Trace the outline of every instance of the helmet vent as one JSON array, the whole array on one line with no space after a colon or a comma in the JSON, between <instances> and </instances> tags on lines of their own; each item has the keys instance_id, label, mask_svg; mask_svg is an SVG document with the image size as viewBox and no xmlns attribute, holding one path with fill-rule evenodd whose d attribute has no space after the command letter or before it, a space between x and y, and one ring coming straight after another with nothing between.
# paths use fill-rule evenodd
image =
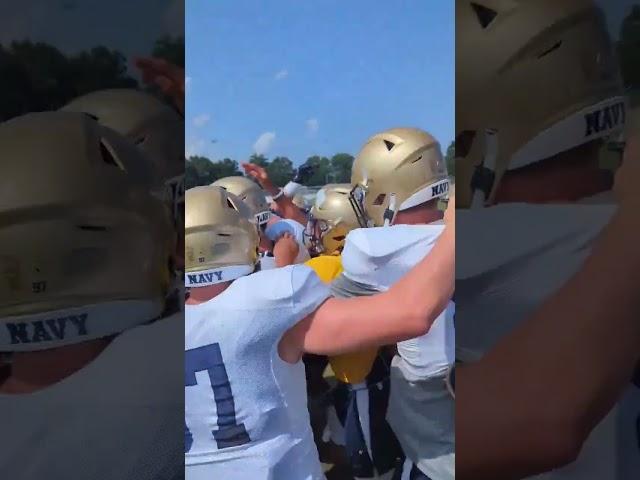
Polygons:
<instances>
[{"instance_id":1,"label":"helmet vent","mask_svg":"<svg viewBox=\"0 0 640 480\"><path fill-rule=\"evenodd\" d=\"M387 195L383 193L378 195L373 204L377 206L381 205L384 203L386 196Z\"/></svg>"},{"instance_id":2,"label":"helmet vent","mask_svg":"<svg viewBox=\"0 0 640 480\"><path fill-rule=\"evenodd\" d=\"M388 151L390 151L395 147L395 143L392 142L388 140L384 140L385 146L386 146Z\"/></svg>"},{"instance_id":3,"label":"helmet vent","mask_svg":"<svg viewBox=\"0 0 640 480\"><path fill-rule=\"evenodd\" d=\"M421 160L423 156L424 155L420 155L410 163L412 163L412 164L417 162Z\"/></svg>"},{"instance_id":4,"label":"helmet vent","mask_svg":"<svg viewBox=\"0 0 640 480\"><path fill-rule=\"evenodd\" d=\"M100 152L102 159L106 164L114 166L124 171L124 169L120 163L117 160L112 150L106 143L104 140L100 140Z\"/></svg>"},{"instance_id":5,"label":"helmet vent","mask_svg":"<svg viewBox=\"0 0 640 480\"><path fill-rule=\"evenodd\" d=\"M554 51L558 49L559 49L562 44L562 41L560 40L552 46L546 50L539 54L537 58L540 59L548 55Z\"/></svg>"},{"instance_id":6,"label":"helmet vent","mask_svg":"<svg viewBox=\"0 0 640 480\"><path fill-rule=\"evenodd\" d=\"M142 137L138 137L135 141L136 146L137 145L141 145L142 144L146 141L147 137L145 136L140 136Z\"/></svg>"},{"instance_id":7,"label":"helmet vent","mask_svg":"<svg viewBox=\"0 0 640 480\"><path fill-rule=\"evenodd\" d=\"M89 231L100 232L107 231L107 227L106 226L96 225L78 225L77 228L84 231Z\"/></svg>"},{"instance_id":8,"label":"helmet vent","mask_svg":"<svg viewBox=\"0 0 640 480\"><path fill-rule=\"evenodd\" d=\"M83 112L85 115L96 121L99 121L99 118L96 116L87 112Z\"/></svg>"},{"instance_id":9,"label":"helmet vent","mask_svg":"<svg viewBox=\"0 0 640 480\"><path fill-rule=\"evenodd\" d=\"M471 5L477 17L479 22L483 29L486 29L493 21L497 15L497 12L487 7L474 2L472 2Z\"/></svg>"}]
</instances>

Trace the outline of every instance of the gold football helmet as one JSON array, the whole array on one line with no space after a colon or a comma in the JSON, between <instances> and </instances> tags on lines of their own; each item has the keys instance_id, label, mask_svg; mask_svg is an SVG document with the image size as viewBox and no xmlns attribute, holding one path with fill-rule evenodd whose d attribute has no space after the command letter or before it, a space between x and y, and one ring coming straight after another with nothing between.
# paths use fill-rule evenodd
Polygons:
<instances>
[{"instance_id":1,"label":"gold football helmet","mask_svg":"<svg viewBox=\"0 0 640 480\"><path fill-rule=\"evenodd\" d=\"M618 135L624 127L626 102L611 40L601 11L592 0L570 0L564 1L456 0L456 161L457 205L463 207L488 205L493 203L500 181L507 170L517 169L548 158L588 142Z\"/></svg>"},{"instance_id":2,"label":"gold football helmet","mask_svg":"<svg viewBox=\"0 0 640 480\"><path fill-rule=\"evenodd\" d=\"M161 314L170 281L172 256L176 241L169 210L161 197L152 193L163 189L146 157L126 139L83 114L62 112L28 114L0 124L0 158L5 159L0 177L0 322L6 325L0 334L0 351L37 350L85 341L117 333L156 318ZM73 329L71 324L81 320L84 328Z\"/></svg>"},{"instance_id":3,"label":"gold football helmet","mask_svg":"<svg viewBox=\"0 0 640 480\"><path fill-rule=\"evenodd\" d=\"M185 286L191 288L208 286L232 280L251 273L255 270L258 260L257 252L259 239L253 214L241 199L219 186L201 186L187 190L185 196Z\"/></svg>"},{"instance_id":4,"label":"gold football helmet","mask_svg":"<svg viewBox=\"0 0 640 480\"><path fill-rule=\"evenodd\" d=\"M184 195L184 171L185 167L184 150L184 120L180 114L150 94L134 89L109 89L92 92L76 99L61 109L66 111L83 112L93 117L102 124L118 132L128 138L150 156L160 176L165 182L169 199L174 209L174 218L182 228L182 214Z\"/></svg>"},{"instance_id":5,"label":"gold football helmet","mask_svg":"<svg viewBox=\"0 0 640 480\"><path fill-rule=\"evenodd\" d=\"M353 162L351 181L352 190L350 196L352 205L361 227L391 225L398 212L446 195L449 187L449 179L439 143L428 133L415 128L393 128L370 137Z\"/></svg>"},{"instance_id":6,"label":"gold football helmet","mask_svg":"<svg viewBox=\"0 0 640 480\"><path fill-rule=\"evenodd\" d=\"M234 195L240 198L249 208L255 217L258 226L266 225L271 217L270 207L266 195L260 186L248 178L241 176L232 176L220 179L211 184L214 186L218 186L223 188Z\"/></svg>"},{"instance_id":7,"label":"gold football helmet","mask_svg":"<svg viewBox=\"0 0 640 480\"><path fill-rule=\"evenodd\" d=\"M306 237L310 243L309 248L316 254L331 254L341 251L344 245L347 234L352 230L359 227L358 221L349 199L351 188L350 184L328 184L318 191L315 203L310 210L309 221L307 226Z\"/></svg>"}]
</instances>

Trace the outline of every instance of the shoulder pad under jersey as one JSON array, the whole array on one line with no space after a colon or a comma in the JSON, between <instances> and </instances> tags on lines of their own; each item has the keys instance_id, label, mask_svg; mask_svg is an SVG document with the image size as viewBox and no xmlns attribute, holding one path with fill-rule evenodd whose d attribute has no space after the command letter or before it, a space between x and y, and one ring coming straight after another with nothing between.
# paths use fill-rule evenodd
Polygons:
<instances>
[{"instance_id":1,"label":"shoulder pad under jersey","mask_svg":"<svg viewBox=\"0 0 640 480\"><path fill-rule=\"evenodd\" d=\"M382 290L386 290L403 276L426 255L444 229L444 224L440 223L425 225L398 225L387 227L364 228L353 230L347 237L342 255L342 262L345 276L352 280L363 284L370 285Z\"/></svg>"}]
</instances>

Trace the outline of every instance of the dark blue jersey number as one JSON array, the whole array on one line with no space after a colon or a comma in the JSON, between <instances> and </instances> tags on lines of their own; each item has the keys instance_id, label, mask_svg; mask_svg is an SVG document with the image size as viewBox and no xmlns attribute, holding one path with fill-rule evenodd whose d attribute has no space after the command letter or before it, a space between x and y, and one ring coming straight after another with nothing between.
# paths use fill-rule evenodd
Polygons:
<instances>
[{"instance_id":1,"label":"dark blue jersey number","mask_svg":"<svg viewBox=\"0 0 640 480\"><path fill-rule=\"evenodd\" d=\"M209 376L217 410L217 430L211 431L217 444L218 449L222 449L245 444L251 441L244 424L237 424L234 399L226 370L218 343L209 345L185 351L185 387L197 385L196 372L206 371ZM185 453L191 450L193 442L193 437L185 422Z\"/></svg>"}]
</instances>

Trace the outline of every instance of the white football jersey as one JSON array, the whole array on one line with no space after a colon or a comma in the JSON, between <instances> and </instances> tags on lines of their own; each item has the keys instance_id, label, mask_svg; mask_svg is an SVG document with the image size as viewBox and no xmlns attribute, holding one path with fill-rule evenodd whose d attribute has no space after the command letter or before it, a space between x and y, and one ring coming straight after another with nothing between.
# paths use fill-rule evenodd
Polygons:
<instances>
[{"instance_id":1,"label":"white football jersey","mask_svg":"<svg viewBox=\"0 0 640 480\"><path fill-rule=\"evenodd\" d=\"M409 271L429 252L444 229L442 221L426 225L396 225L388 227L363 228L351 231L347 237L342 255L342 262L345 276L353 281L370 286L379 291L386 291ZM401 358L400 367L407 378L412 381L444 373L455 360L455 336L453 318L453 305L451 305L436 319L428 333L420 337L397 343L398 351Z\"/></svg>"},{"instance_id":2,"label":"white football jersey","mask_svg":"<svg viewBox=\"0 0 640 480\"><path fill-rule=\"evenodd\" d=\"M184 330L183 314L179 313L148 325L134 328L121 334L91 363L55 385L33 393L21 395L0 394L0 470L2 478L17 480L58 480L81 479L110 480L173 480L183 476L182 444L182 411L184 404L183 390L180 384L183 377L182 348L176 341Z\"/></svg>"},{"instance_id":3,"label":"white football jersey","mask_svg":"<svg viewBox=\"0 0 640 480\"><path fill-rule=\"evenodd\" d=\"M457 235L470 241L459 242L456 247L456 343L461 360L472 360L480 357L500 339L528 317L553 293L559 289L580 267L589 254L594 242L615 211L615 206L602 204L592 198L591 204L551 205L508 204L482 209L457 212ZM626 480L637 479L640 471L640 389L630 385L618 404L590 435L577 461L564 468L534 478L547 480Z\"/></svg>"},{"instance_id":4,"label":"white football jersey","mask_svg":"<svg viewBox=\"0 0 640 480\"><path fill-rule=\"evenodd\" d=\"M188 479L213 478L240 478L286 480L314 480L323 478L308 414L304 363L288 364L278 355L278 345L284 333L315 310L329 297L328 289L310 268L298 265L259 272L234 281L229 288L215 298L201 305L186 305L185 351L185 465Z\"/></svg>"}]
</instances>

